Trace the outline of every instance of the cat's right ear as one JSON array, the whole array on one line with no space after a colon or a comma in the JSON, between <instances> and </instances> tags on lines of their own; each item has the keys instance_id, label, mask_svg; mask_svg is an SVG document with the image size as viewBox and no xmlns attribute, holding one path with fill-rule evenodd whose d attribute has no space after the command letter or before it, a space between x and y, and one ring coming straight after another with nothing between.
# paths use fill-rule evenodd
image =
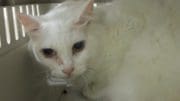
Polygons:
<instances>
[{"instance_id":1,"label":"cat's right ear","mask_svg":"<svg viewBox=\"0 0 180 101\"><path fill-rule=\"evenodd\" d=\"M28 15L20 13L19 14L18 12L17 17L19 21L24 27L26 32L32 32L37 31L40 27L40 22L37 21L37 19L35 19L35 17Z\"/></svg>"},{"instance_id":2,"label":"cat's right ear","mask_svg":"<svg viewBox=\"0 0 180 101\"><path fill-rule=\"evenodd\" d=\"M93 8L94 0L88 0L87 5L86 3L84 9L83 9L81 14L80 14L78 19L77 20L74 25L77 27L81 27L86 25L92 20L93 12Z\"/></svg>"}]
</instances>

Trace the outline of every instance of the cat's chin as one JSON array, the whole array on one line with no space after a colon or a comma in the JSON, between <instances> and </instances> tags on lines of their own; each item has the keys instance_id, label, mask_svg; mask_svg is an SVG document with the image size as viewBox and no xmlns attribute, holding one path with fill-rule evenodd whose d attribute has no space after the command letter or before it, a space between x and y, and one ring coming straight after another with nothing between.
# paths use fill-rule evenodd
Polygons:
<instances>
[{"instance_id":1,"label":"cat's chin","mask_svg":"<svg viewBox=\"0 0 180 101\"><path fill-rule=\"evenodd\" d=\"M47 81L48 85L53 86L71 86L72 85L70 80L63 78L49 77L48 76Z\"/></svg>"},{"instance_id":2,"label":"cat's chin","mask_svg":"<svg viewBox=\"0 0 180 101\"><path fill-rule=\"evenodd\" d=\"M82 73L83 74L79 73L81 74L76 73L72 73L70 76L64 75L52 75L51 73L47 73L46 76L46 80L48 85L51 86L71 86L74 82L75 81L80 77L82 77L80 76L84 74Z\"/></svg>"}]
</instances>

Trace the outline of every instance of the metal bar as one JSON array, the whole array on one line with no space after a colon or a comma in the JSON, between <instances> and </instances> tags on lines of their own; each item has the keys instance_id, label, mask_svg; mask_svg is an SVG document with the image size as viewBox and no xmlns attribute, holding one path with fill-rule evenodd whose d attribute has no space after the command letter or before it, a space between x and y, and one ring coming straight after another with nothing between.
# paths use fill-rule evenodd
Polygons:
<instances>
[{"instance_id":1,"label":"metal bar","mask_svg":"<svg viewBox=\"0 0 180 101\"><path fill-rule=\"evenodd\" d=\"M21 5L34 4L39 4L52 3L60 3L65 0L0 0L0 6L8 6Z\"/></svg>"},{"instance_id":2,"label":"metal bar","mask_svg":"<svg viewBox=\"0 0 180 101\"><path fill-rule=\"evenodd\" d=\"M66 0L0 0L0 6L9 6L20 5L35 4L40 4L55 3L60 3ZM95 2L101 3L113 1L114 0L95 0Z\"/></svg>"},{"instance_id":3,"label":"metal bar","mask_svg":"<svg viewBox=\"0 0 180 101\"><path fill-rule=\"evenodd\" d=\"M13 19L13 23L14 27L13 25L14 29L14 32L15 40L19 40L18 26L17 23L16 11L16 7L12 7L12 11Z\"/></svg>"},{"instance_id":4,"label":"metal bar","mask_svg":"<svg viewBox=\"0 0 180 101\"><path fill-rule=\"evenodd\" d=\"M10 44L11 42L11 38L9 24L9 20L7 8L5 8L7 7L3 8L4 18L4 22L5 28L6 38L7 44Z\"/></svg>"}]
</instances>

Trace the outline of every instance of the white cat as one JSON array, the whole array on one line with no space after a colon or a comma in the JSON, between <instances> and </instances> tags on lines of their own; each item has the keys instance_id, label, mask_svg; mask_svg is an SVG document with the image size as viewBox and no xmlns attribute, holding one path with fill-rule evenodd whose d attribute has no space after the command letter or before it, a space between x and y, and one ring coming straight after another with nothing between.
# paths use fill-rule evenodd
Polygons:
<instances>
[{"instance_id":1,"label":"white cat","mask_svg":"<svg viewBox=\"0 0 180 101\"><path fill-rule=\"evenodd\" d=\"M93 0L74 0L65 2L51 10L47 14L37 17L30 16L22 14L19 14L19 20L24 26L30 37L30 41L29 44L37 60L48 67L51 73L50 82L55 84L63 79L72 83L72 85L82 88L82 91L85 96L90 99L96 99L107 98L106 101L180 101L180 77L180 51L180 28L179 30L180 23L179 0L117 0L110 4L99 5L98 7L93 9Z\"/></svg>"}]
</instances>

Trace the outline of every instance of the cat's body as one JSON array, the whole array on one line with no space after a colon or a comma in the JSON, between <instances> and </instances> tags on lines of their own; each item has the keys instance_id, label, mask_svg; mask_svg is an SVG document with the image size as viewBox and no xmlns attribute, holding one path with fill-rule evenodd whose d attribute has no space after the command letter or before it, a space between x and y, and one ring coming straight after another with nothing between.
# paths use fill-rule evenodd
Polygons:
<instances>
[{"instance_id":1,"label":"cat's body","mask_svg":"<svg viewBox=\"0 0 180 101\"><path fill-rule=\"evenodd\" d=\"M73 60L74 72L71 78L69 79L72 83L74 87L80 87L84 95L85 96L90 99L99 99L107 97L109 101L179 101L180 86L180 51L180 31L178 27L180 24L180 13L178 10L178 0L116 0L115 3L100 6L94 9L94 13L92 19L89 16L90 23L85 21L84 25L79 28L83 30L77 37L77 33L69 29L69 22L71 23L74 19L73 15L77 16L81 14L78 10L76 13L77 7L85 3L78 2L79 4L74 2L68 4L71 9L63 11L62 6L56 8L45 15L41 17L47 20L46 21L47 27L42 31L44 35L45 39L42 38L43 45L49 48L48 44L54 47L58 47L59 51L63 52L61 55L63 59L71 57L69 60ZM80 53L80 57L75 57L70 55L71 48L66 48L72 43L77 42L73 40L86 40L86 45L85 50ZM57 75L64 78L64 74L60 74L61 69L53 69L52 63L47 64L48 60L42 58L36 50L35 46L41 45L32 40L31 45L38 60L56 72ZM86 9L90 16L92 9ZM74 9L74 13L66 13L71 10ZM64 9L69 6L64 4ZM83 22L83 18L78 24ZM38 43L42 41L38 41ZM66 61L68 65L68 61Z\"/></svg>"},{"instance_id":2,"label":"cat's body","mask_svg":"<svg viewBox=\"0 0 180 101\"><path fill-rule=\"evenodd\" d=\"M102 25L104 30L101 32L97 29L100 35L104 36L98 37L101 48L100 49L102 54L95 57L95 61L96 60L100 61L100 65L95 64L99 70L97 70L93 78L94 82L93 86L90 85L88 90L87 95L94 97L97 95L101 96L101 94L108 95L112 96L111 101L179 101L180 99L179 95L180 91L180 87L178 86L180 83L180 68L179 70L180 64L179 62L180 58L180 49L178 45L180 37L179 36L178 26L180 21L177 17L178 12L176 7L173 7L173 5L164 0L165 4L161 2L156 1L140 0L136 1L130 0L126 0L126 3L119 4L120 8L118 11L110 9L108 16L103 16L102 19L105 19ZM114 12L120 12L119 14L115 15ZM169 10L175 8L173 12ZM89 31L93 33L91 29ZM107 90L107 85L109 86Z\"/></svg>"}]
</instances>

